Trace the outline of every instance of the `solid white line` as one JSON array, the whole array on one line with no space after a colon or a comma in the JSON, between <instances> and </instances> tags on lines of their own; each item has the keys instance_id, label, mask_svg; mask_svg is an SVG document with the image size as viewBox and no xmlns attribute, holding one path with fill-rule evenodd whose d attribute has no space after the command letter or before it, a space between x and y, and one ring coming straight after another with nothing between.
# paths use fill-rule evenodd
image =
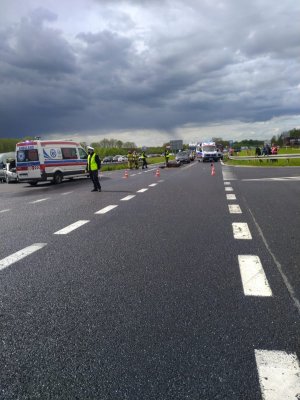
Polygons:
<instances>
[{"instance_id":1,"label":"solid white line","mask_svg":"<svg viewBox=\"0 0 300 400\"><path fill-rule=\"evenodd\" d=\"M151 183L153 184L149 184L149 187L154 187L158 184L156 183Z\"/></svg>"},{"instance_id":2,"label":"solid white line","mask_svg":"<svg viewBox=\"0 0 300 400\"><path fill-rule=\"evenodd\" d=\"M233 191L233 188L231 187L225 187L225 191Z\"/></svg>"},{"instance_id":3,"label":"solid white line","mask_svg":"<svg viewBox=\"0 0 300 400\"><path fill-rule=\"evenodd\" d=\"M260 385L263 399L266 400L295 400L299 398L300 388L300 367L298 357L293 353L289 354L283 351L255 350L255 355L259 378Z\"/></svg>"},{"instance_id":4,"label":"solid white line","mask_svg":"<svg viewBox=\"0 0 300 400\"><path fill-rule=\"evenodd\" d=\"M232 223L233 230L233 234L235 239L252 239L252 237L247 223Z\"/></svg>"},{"instance_id":5,"label":"solid white line","mask_svg":"<svg viewBox=\"0 0 300 400\"><path fill-rule=\"evenodd\" d=\"M91 221L87 220L80 220L76 222L54 233L55 234L67 234L83 225Z\"/></svg>"},{"instance_id":6,"label":"solid white line","mask_svg":"<svg viewBox=\"0 0 300 400\"><path fill-rule=\"evenodd\" d=\"M228 200L236 200L236 195L234 194L226 194L227 201Z\"/></svg>"},{"instance_id":7,"label":"solid white line","mask_svg":"<svg viewBox=\"0 0 300 400\"><path fill-rule=\"evenodd\" d=\"M269 285L259 257L254 255L239 255L238 259L242 281L244 293L247 296L251 296L272 297L272 291Z\"/></svg>"},{"instance_id":8,"label":"solid white line","mask_svg":"<svg viewBox=\"0 0 300 400\"><path fill-rule=\"evenodd\" d=\"M9 266L18 261L31 254L47 245L46 243L36 243L21 250L1 260L0 261L0 270L1 270Z\"/></svg>"},{"instance_id":9,"label":"solid white line","mask_svg":"<svg viewBox=\"0 0 300 400\"><path fill-rule=\"evenodd\" d=\"M121 201L127 201L135 197L135 195L129 195L121 199Z\"/></svg>"},{"instance_id":10,"label":"solid white line","mask_svg":"<svg viewBox=\"0 0 300 400\"><path fill-rule=\"evenodd\" d=\"M5 210L1 210L0 213L4 213L9 211L12 209L3 209Z\"/></svg>"},{"instance_id":11,"label":"solid white line","mask_svg":"<svg viewBox=\"0 0 300 400\"><path fill-rule=\"evenodd\" d=\"M137 193L142 193L148 190L148 188L145 188L138 190Z\"/></svg>"},{"instance_id":12,"label":"solid white line","mask_svg":"<svg viewBox=\"0 0 300 400\"><path fill-rule=\"evenodd\" d=\"M242 212L240 206L237 204L230 204L229 206L228 204L229 210L229 212L232 214L241 214Z\"/></svg>"},{"instance_id":13,"label":"solid white line","mask_svg":"<svg viewBox=\"0 0 300 400\"><path fill-rule=\"evenodd\" d=\"M97 214L104 214L117 207L119 206L117 205L110 205L94 213Z\"/></svg>"},{"instance_id":14,"label":"solid white line","mask_svg":"<svg viewBox=\"0 0 300 400\"><path fill-rule=\"evenodd\" d=\"M44 199L40 199L35 201L29 202L29 204L33 204L45 201L49 199L50 198L42 198Z\"/></svg>"},{"instance_id":15,"label":"solid white line","mask_svg":"<svg viewBox=\"0 0 300 400\"><path fill-rule=\"evenodd\" d=\"M251 215L261 237L263 242L265 245L275 264L285 284L290 295L293 300L296 307L300 315L300 302L291 283L290 283L288 278L283 271L283 267L277 259L275 255L272 251L259 225L249 207L248 208L248 209Z\"/></svg>"}]
</instances>

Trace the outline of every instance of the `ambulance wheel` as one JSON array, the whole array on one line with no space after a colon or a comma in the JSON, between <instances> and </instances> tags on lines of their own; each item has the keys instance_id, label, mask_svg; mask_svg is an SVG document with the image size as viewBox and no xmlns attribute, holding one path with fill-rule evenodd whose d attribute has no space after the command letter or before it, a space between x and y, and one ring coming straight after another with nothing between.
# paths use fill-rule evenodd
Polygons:
<instances>
[{"instance_id":1,"label":"ambulance wheel","mask_svg":"<svg viewBox=\"0 0 300 400\"><path fill-rule=\"evenodd\" d=\"M62 173L58 172L57 171L54 175L53 180L54 184L60 184L62 182L63 178L63 177Z\"/></svg>"}]
</instances>

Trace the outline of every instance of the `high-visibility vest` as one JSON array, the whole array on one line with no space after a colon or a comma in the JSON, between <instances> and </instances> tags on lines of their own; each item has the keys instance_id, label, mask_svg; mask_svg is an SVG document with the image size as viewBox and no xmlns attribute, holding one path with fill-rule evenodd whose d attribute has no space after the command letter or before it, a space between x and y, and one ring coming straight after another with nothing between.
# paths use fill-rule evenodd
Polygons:
<instances>
[{"instance_id":1,"label":"high-visibility vest","mask_svg":"<svg viewBox=\"0 0 300 400\"><path fill-rule=\"evenodd\" d=\"M95 159L96 158L96 154L94 152L92 155L88 155L88 170L92 171L97 170L98 170L98 166Z\"/></svg>"}]
</instances>

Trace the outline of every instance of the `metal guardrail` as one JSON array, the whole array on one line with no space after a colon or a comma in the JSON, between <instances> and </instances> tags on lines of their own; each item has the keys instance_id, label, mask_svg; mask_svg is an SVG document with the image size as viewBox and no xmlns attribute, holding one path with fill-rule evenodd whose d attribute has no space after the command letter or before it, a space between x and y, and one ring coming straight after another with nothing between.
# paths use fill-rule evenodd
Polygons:
<instances>
[{"instance_id":1,"label":"metal guardrail","mask_svg":"<svg viewBox=\"0 0 300 400\"><path fill-rule=\"evenodd\" d=\"M300 158L300 154L281 154L279 155L271 155L251 156L232 156L228 155L228 158L232 160L272 160L298 158Z\"/></svg>"}]
</instances>

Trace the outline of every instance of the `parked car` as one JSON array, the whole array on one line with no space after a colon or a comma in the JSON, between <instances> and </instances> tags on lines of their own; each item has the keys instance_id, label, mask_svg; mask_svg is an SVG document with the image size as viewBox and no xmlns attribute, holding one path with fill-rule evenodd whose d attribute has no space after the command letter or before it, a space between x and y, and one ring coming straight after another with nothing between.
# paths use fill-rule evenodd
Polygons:
<instances>
[{"instance_id":1,"label":"parked car","mask_svg":"<svg viewBox=\"0 0 300 400\"><path fill-rule=\"evenodd\" d=\"M6 162L6 167L4 170L4 177L6 182L8 183L13 182L17 182L19 181L16 169L16 161L14 160L8 160L7 164Z\"/></svg>"},{"instance_id":2,"label":"parked car","mask_svg":"<svg viewBox=\"0 0 300 400\"><path fill-rule=\"evenodd\" d=\"M121 156L118 158L118 162L127 162L128 160L129 159L125 156Z\"/></svg>"},{"instance_id":3,"label":"parked car","mask_svg":"<svg viewBox=\"0 0 300 400\"><path fill-rule=\"evenodd\" d=\"M119 157L122 157L122 155L115 155L112 160L114 162L118 162Z\"/></svg>"},{"instance_id":4,"label":"parked car","mask_svg":"<svg viewBox=\"0 0 300 400\"><path fill-rule=\"evenodd\" d=\"M113 162L113 156L108 156L104 157L102 162L105 163Z\"/></svg>"},{"instance_id":5,"label":"parked car","mask_svg":"<svg viewBox=\"0 0 300 400\"><path fill-rule=\"evenodd\" d=\"M189 152L185 151L180 151L182 152L177 153L175 159L177 162L184 163L190 163L191 160L190 159Z\"/></svg>"}]
</instances>

